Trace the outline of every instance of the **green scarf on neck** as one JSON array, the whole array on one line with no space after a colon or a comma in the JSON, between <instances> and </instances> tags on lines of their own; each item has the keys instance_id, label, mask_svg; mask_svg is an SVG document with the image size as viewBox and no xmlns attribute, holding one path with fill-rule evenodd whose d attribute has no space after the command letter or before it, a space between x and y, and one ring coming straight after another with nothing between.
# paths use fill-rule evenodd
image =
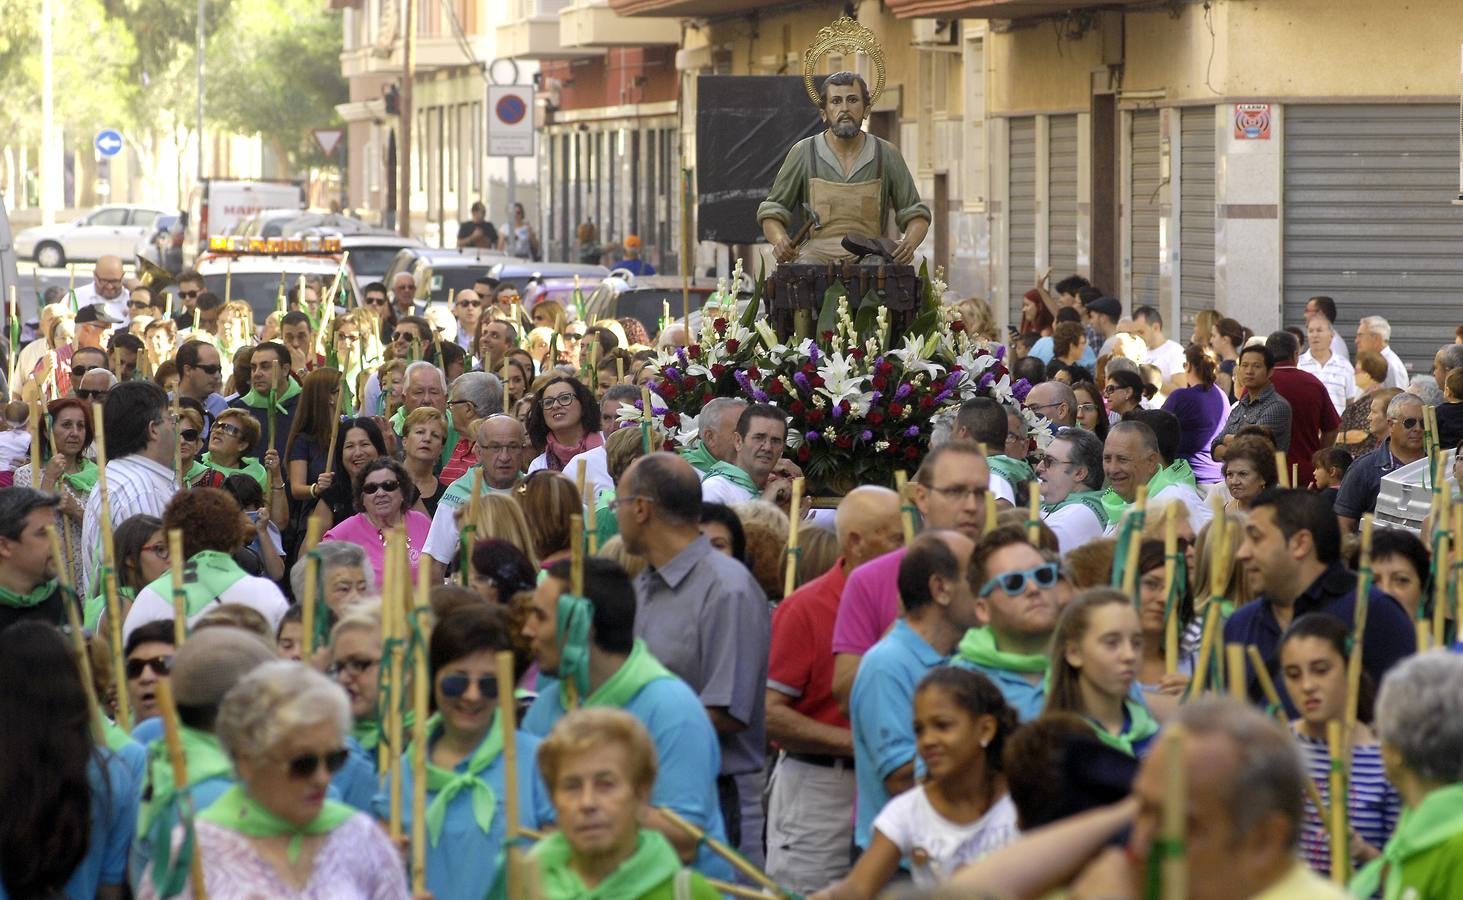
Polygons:
<instances>
[{"instance_id":1,"label":"green scarf on neck","mask_svg":"<svg viewBox=\"0 0 1463 900\"><path fill-rule=\"evenodd\" d=\"M287 859L293 864L300 860L304 836L327 834L342 825L358 813L354 808L337 801L326 799L315 819L301 827L288 822L266 809L246 793L242 786L234 785L198 816L205 821L250 837L261 838L288 837Z\"/></svg>"},{"instance_id":2,"label":"green scarf on neck","mask_svg":"<svg viewBox=\"0 0 1463 900\"><path fill-rule=\"evenodd\" d=\"M99 469L94 461L82 457L80 471L73 473L64 473L61 478L77 493L81 495L88 495L96 484L99 476Z\"/></svg>"},{"instance_id":3,"label":"green scarf on neck","mask_svg":"<svg viewBox=\"0 0 1463 900\"><path fill-rule=\"evenodd\" d=\"M189 787L214 778L234 779L233 765L215 735L180 724L179 735L189 779ZM154 740L148 747L148 770L151 787L150 797L142 805L139 817L139 830L146 834L162 812L173 803L179 793L164 740ZM157 836L167 846L165 834Z\"/></svg>"},{"instance_id":4,"label":"green scarf on neck","mask_svg":"<svg viewBox=\"0 0 1463 900\"><path fill-rule=\"evenodd\" d=\"M283 405L301 393L300 384L290 377L284 391L275 397L275 409L278 414L287 415L288 411ZM240 398L249 407L262 410L267 409L269 402L269 396L266 392L262 394L251 387L250 391Z\"/></svg>"},{"instance_id":5,"label":"green scarf on neck","mask_svg":"<svg viewBox=\"0 0 1463 900\"><path fill-rule=\"evenodd\" d=\"M659 679L677 677L653 656L642 639L636 639L631 652L619 669L596 690L591 694L581 693L584 707L596 706L623 708L647 685ZM569 708L567 679L560 682L561 701L565 710Z\"/></svg>"},{"instance_id":6,"label":"green scarf on neck","mask_svg":"<svg viewBox=\"0 0 1463 900\"><path fill-rule=\"evenodd\" d=\"M994 634L988 626L968 629L958 648L958 656L975 665L994 669L1026 673L1046 673L1049 665L1049 657L1045 654L1023 654L1004 651L997 648Z\"/></svg>"},{"instance_id":7,"label":"green scarf on neck","mask_svg":"<svg viewBox=\"0 0 1463 900\"><path fill-rule=\"evenodd\" d=\"M89 631L95 631L99 624L101 615L106 611L106 601L105 592L101 591L96 595L85 601L83 608L83 625ZM124 619L131 603L136 597L135 589L118 586L117 593L121 613Z\"/></svg>"},{"instance_id":8,"label":"green scarf on neck","mask_svg":"<svg viewBox=\"0 0 1463 900\"><path fill-rule=\"evenodd\" d=\"M755 483L747 472L734 464L718 460L707 472L706 477L710 478L719 475L736 485L750 492L754 498L761 496L761 489L757 487Z\"/></svg>"},{"instance_id":9,"label":"green scarf on neck","mask_svg":"<svg viewBox=\"0 0 1463 900\"><path fill-rule=\"evenodd\" d=\"M631 900L645 896L675 876L682 867L680 860L667 839L658 831L642 828L638 833L633 854L612 873L592 889L586 886L572 865L572 849L562 832L555 831L537 843L530 853L530 860L537 865L541 876L539 885L545 900Z\"/></svg>"},{"instance_id":10,"label":"green scarf on neck","mask_svg":"<svg viewBox=\"0 0 1463 900\"><path fill-rule=\"evenodd\" d=\"M468 760L467 771L444 770L432 764L429 756L427 764L427 789L435 794L426 810L426 823L430 844L437 845L444 826L447 809L455 797L464 790L469 790L474 821L485 835L491 828L497 803L496 794L481 774L500 756L503 748L502 720L500 712L495 711L488 733ZM437 714L428 722L429 746L442 728L441 715ZM509 785L507 789L516 790L517 785ZM408 745L407 754L413 750Z\"/></svg>"},{"instance_id":11,"label":"green scarf on neck","mask_svg":"<svg viewBox=\"0 0 1463 900\"><path fill-rule=\"evenodd\" d=\"M256 481L267 496L268 490L268 473L258 459L251 457L240 457L239 467L227 467L212 459L211 452L205 452L201 458L201 462L206 469L211 469L219 472L225 477L237 474L247 475Z\"/></svg>"},{"instance_id":12,"label":"green scarf on neck","mask_svg":"<svg viewBox=\"0 0 1463 900\"><path fill-rule=\"evenodd\" d=\"M352 735L363 748L368 751L374 751L379 744L382 734L381 721L373 714L371 717L356 720L352 729Z\"/></svg>"},{"instance_id":13,"label":"green scarf on neck","mask_svg":"<svg viewBox=\"0 0 1463 900\"><path fill-rule=\"evenodd\" d=\"M1047 504L1043 503L1042 508L1045 513L1050 514L1074 504L1080 504L1093 513L1097 518L1101 526L1105 529L1112 523L1108 516L1108 511L1104 504L1104 492L1099 490L1071 492L1064 500L1054 504Z\"/></svg>"},{"instance_id":14,"label":"green scarf on neck","mask_svg":"<svg viewBox=\"0 0 1463 900\"><path fill-rule=\"evenodd\" d=\"M1148 483L1148 491L1147 496L1150 501L1165 489L1176 484L1185 484L1194 489L1196 484L1190 465L1187 460L1179 459L1170 465L1159 469ZM1126 510L1132 505L1109 487L1103 494L1102 503L1108 514L1108 522L1118 521Z\"/></svg>"},{"instance_id":15,"label":"green scarf on neck","mask_svg":"<svg viewBox=\"0 0 1463 900\"><path fill-rule=\"evenodd\" d=\"M211 603L218 602L222 593L234 584L246 577L247 573L227 554L217 551L201 551L185 562L183 590L186 598L186 615L191 618ZM173 598L173 587L170 573L165 573L147 587L165 599Z\"/></svg>"},{"instance_id":16,"label":"green scarf on neck","mask_svg":"<svg viewBox=\"0 0 1463 900\"><path fill-rule=\"evenodd\" d=\"M709 475L720 461L706 448L703 442L698 441L695 445L687 449L680 451L679 455L695 468L699 472Z\"/></svg>"},{"instance_id":17,"label":"green scarf on neck","mask_svg":"<svg viewBox=\"0 0 1463 900\"><path fill-rule=\"evenodd\" d=\"M1349 884L1349 892L1355 897L1370 897L1383 887L1385 900L1399 900L1403 895L1402 869L1409 860L1446 842L1463 832L1463 784L1457 783L1429 792L1417 806L1403 811L1391 836L1378 858L1373 860L1357 873Z\"/></svg>"},{"instance_id":18,"label":"green scarf on neck","mask_svg":"<svg viewBox=\"0 0 1463 900\"><path fill-rule=\"evenodd\" d=\"M1094 720L1087 718L1096 735L1102 743L1135 757L1134 744L1154 735L1159 731L1159 724L1144 705L1129 699L1124 701L1124 708L1129 719L1128 728L1120 734L1112 734Z\"/></svg>"},{"instance_id":19,"label":"green scarf on neck","mask_svg":"<svg viewBox=\"0 0 1463 900\"><path fill-rule=\"evenodd\" d=\"M0 586L0 606L23 609L37 607L46 600L57 590L58 580L54 578L37 586L28 593L22 595Z\"/></svg>"},{"instance_id":20,"label":"green scarf on neck","mask_svg":"<svg viewBox=\"0 0 1463 900\"><path fill-rule=\"evenodd\" d=\"M987 455L987 461L990 469L1003 478L1015 489L1031 481L1036 480L1036 476L1032 468L1025 460L1013 458L1003 454Z\"/></svg>"}]
</instances>

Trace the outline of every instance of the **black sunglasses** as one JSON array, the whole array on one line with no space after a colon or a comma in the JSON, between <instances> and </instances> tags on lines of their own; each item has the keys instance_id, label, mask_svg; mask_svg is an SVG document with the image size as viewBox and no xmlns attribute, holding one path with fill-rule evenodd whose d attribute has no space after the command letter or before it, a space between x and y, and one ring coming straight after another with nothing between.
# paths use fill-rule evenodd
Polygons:
<instances>
[{"instance_id":1,"label":"black sunglasses","mask_svg":"<svg viewBox=\"0 0 1463 900\"><path fill-rule=\"evenodd\" d=\"M201 291L190 291L178 290L178 296L185 299L198 297Z\"/></svg>"},{"instance_id":2,"label":"black sunglasses","mask_svg":"<svg viewBox=\"0 0 1463 900\"><path fill-rule=\"evenodd\" d=\"M200 431L197 429L190 429L192 428L179 431L179 436L183 441L194 442L198 440L200 436Z\"/></svg>"},{"instance_id":3,"label":"black sunglasses","mask_svg":"<svg viewBox=\"0 0 1463 900\"><path fill-rule=\"evenodd\" d=\"M388 299L384 296L368 295L364 301L366 305L377 306L383 306L389 303Z\"/></svg>"},{"instance_id":4,"label":"black sunglasses","mask_svg":"<svg viewBox=\"0 0 1463 900\"><path fill-rule=\"evenodd\" d=\"M218 375L222 370L221 364L213 364L209 365L205 364L199 364L191 367L201 370L210 375Z\"/></svg>"},{"instance_id":5,"label":"black sunglasses","mask_svg":"<svg viewBox=\"0 0 1463 900\"><path fill-rule=\"evenodd\" d=\"M394 332L392 336L392 341L396 341L409 342L419 340L418 336L413 332Z\"/></svg>"},{"instance_id":6,"label":"black sunglasses","mask_svg":"<svg viewBox=\"0 0 1463 900\"><path fill-rule=\"evenodd\" d=\"M394 492L398 490L400 486L399 480L390 480L373 483L365 484L361 488L363 495L373 495L379 491Z\"/></svg>"},{"instance_id":7,"label":"black sunglasses","mask_svg":"<svg viewBox=\"0 0 1463 900\"><path fill-rule=\"evenodd\" d=\"M440 681L440 689L443 696L450 699L456 699L466 694L471 679L467 675L457 674L443 676ZM495 699L498 694L498 681L495 675L485 675L477 678L476 682L480 696L485 699Z\"/></svg>"},{"instance_id":8,"label":"black sunglasses","mask_svg":"<svg viewBox=\"0 0 1463 900\"><path fill-rule=\"evenodd\" d=\"M95 368L100 368L96 366L74 365L71 369L71 374L73 381L79 382L82 377L88 372Z\"/></svg>"},{"instance_id":9,"label":"black sunglasses","mask_svg":"<svg viewBox=\"0 0 1463 900\"><path fill-rule=\"evenodd\" d=\"M87 389L77 388L75 391L77 397L89 401L99 399L105 399L109 392L109 389Z\"/></svg>"},{"instance_id":10,"label":"black sunglasses","mask_svg":"<svg viewBox=\"0 0 1463 900\"><path fill-rule=\"evenodd\" d=\"M322 763L327 772L333 775L343 767L348 758L348 750L341 748L322 755L316 754L305 754L291 758L288 762L288 769L290 777L297 779L305 779L314 775Z\"/></svg>"},{"instance_id":11,"label":"black sunglasses","mask_svg":"<svg viewBox=\"0 0 1463 900\"><path fill-rule=\"evenodd\" d=\"M125 675L128 680L134 680L141 677L145 669L151 669L156 676L163 677L169 675L173 657L170 655L147 658L127 659L125 667Z\"/></svg>"}]
</instances>

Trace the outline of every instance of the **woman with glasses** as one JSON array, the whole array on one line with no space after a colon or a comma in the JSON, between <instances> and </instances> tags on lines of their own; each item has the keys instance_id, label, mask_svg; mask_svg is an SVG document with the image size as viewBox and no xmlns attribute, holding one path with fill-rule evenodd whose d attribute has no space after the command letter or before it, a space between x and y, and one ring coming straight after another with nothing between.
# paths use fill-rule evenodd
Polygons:
<instances>
[{"instance_id":1,"label":"woman with glasses","mask_svg":"<svg viewBox=\"0 0 1463 900\"><path fill-rule=\"evenodd\" d=\"M228 692L218 710L216 733L237 774L237 783L196 817L197 853L201 852L206 892L212 898L276 897L281 898L331 897L346 900L409 897L408 887L400 857L383 830L366 814L326 796L333 775L346 765L350 715L348 700L339 686L300 663L276 660L253 669ZM159 896L150 869L137 896L146 900Z\"/></svg>"},{"instance_id":2,"label":"woman with glasses","mask_svg":"<svg viewBox=\"0 0 1463 900\"><path fill-rule=\"evenodd\" d=\"M169 566L167 541L160 519L152 515L139 514L129 518L115 528L113 535L114 557L117 566L118 598L123 618L141 589L167 572ZM86 600L84 611L84 626L96 634L105 618L106 603L105 594L99 591L96 596Z\"/></svg>"},{"instance_id":3,"label":"woman with glasses","mask_svg":"<svg viewBox=\"0 0 1463 900\"><path fill-rule=\"evenodd\" d=\"M203 426L205 416L200 405L190 398L184 398L180 403L178 425L179 464L184 474L183 481L189 487L209 487L222 488L226 476L221 472L211 468L198 459L203 447Z\"/></svg>"},{"instance_id":4,"label":"woman with glasses","mask_svg":"<svg viewBox=\"0 0 1463 900\"><path fill-rule=\"evenodd\" d=\"M270 481L270 474L258 459L244 455L260 438L260 424L252 415L241 409L229 408L219 414L209 432L208 451L199 459L203 465L220 473L225 477L235 474L245 474L255 479L263 490L267 491Z\"/></svg>"},{"instance_id":5,"label":"woman with glasses","mask_svg":"<svg viewBox=\"0 0 1463 900\"><path fill-rule=\"evenodd\" d=\"M572 376L554 373L535 388L534 396L535 402L526 422L526 427L531 444L547 448L527 467L529 473L544 469L561 472L572 479L577 479L577 457L584 455L587 482L598 488L613 490L613 483L608 474L601 425L600 408L589 388Z\"/></svg>"},{"instance_id":6,"label":"woman with glasses","mask_svg":"<svg viewBox=\"0 0 1463 900\"><path fill-rule=\"evenodd\" d=\"M1144 397L1144 382L1138 373L1125 370L1109 371L1103 391L1110 411L1120 416L1141 408Z\"/></svg>"},{"instance_id":7,"label":"woman with glasses","mask_svg":"<svg viewBox=\"0 0 1463 900\"><path fill-rule=\"evenodd\" d=\"M381 736L377 704L382 645L379 600L353 604L331 630L328 648L330 662L326 672L347 693L353 725L345 743L351 758L332 781L344 802L369 813L379 785L377 779L378 748Z\"/></svg>"},{"instance_id":8,"label":"woman with glasses","mask_svg":"<svg viewBox=\"0 0 1463 900\"><path fill-rule=\"evenodd\" d=\"M504 744L503 725L498 708L496 652L513 649L503 612L493 607L469 606L448 614L431 629L429 658L434 714L427 724L427 889L437 898L473 898L486 896L501 874L498 865L506 831L506 791L517 792L519 825L537 830L553 819L552 807L536 766L526 762L535 758L540 738L520 730L514 735L519 762L516 785L507 785L502 755ZM404 798L412 795L412 746L402 756ZM385 795L377 795L377 815L385 813ZM409 830L412 812L406 808L403 827Z\"/></svg>"},{"instance_id":9,"label":"woman with glasses","mask_svg":"<svg viewBox=\"0 0 1463 900\"><path fill-rule=\"evenodd\" d=\"M419 498L414 507L430 516L435 515L437 504L448 487L436 476L436 466L441 455L448 431L446 417L438 410L429 406L422 406L409 413L403 424L403 466L416 489Z\"/></svg>"},{"instance_id":10,"label":"woman with glasses","mask_svg":"<svg viewBox=\"0 0 1463 900\"><path fill-rule=\"evenodd\" d=\"M34 487L60 496L60 520L72 548L80 548L84 511L92 490L98 479L98 466L83 455L92 443L92 403L76 398L60 398L47 404L47 414L40 423L40 439L43 452L54 446L54 454L43 464L38 485L29 462L14 470L13 487ZM81 553L71 553L71 584L81 584Z\"/></svg>"},{"instance_id":11,"label":"woman with glasses","mask_svg":"<svg viewBox=\"0 0 1463 900\"><path fill-rule=\"evenodd\" d=\"M327 327L326 343L327 365L344 373L346 392L341 411L348 414L356 410L365 388L366 372L382 361L383 349L373 316L368 310L357 308L333 317Z\"/></svg>"},{"instance_id":12,"label":"woman with glasses","mask_svg":"<svg viewBox=\"0 0 1463 900\"><path fill-rule=\"evenodd\" d=\"M341 521L324 534L322 541L342 540L355 543L364 548L378 585L384 583L385 552L390 532L398 528L404 528L409 566L414 584L418 562L430 528L430 517L412 508L419 497L418 490L402 464L385 456L366 462L355 479L355 515Z\"/></svg>"},{"instance_id":13,"label":"woman with glasses","mask_svg":"<svg viewBox=\"0 0 1463 900\"><path fill-rule=\"evenodd\" d=\"M1109 424L1106 407L1102 392L1095 384L1089 381L1080 381L1073 384L1072 388L1077 400L1077 406L1075 412L1077 425L1094 433L1102 440L1106 440Z\"/></svg>"},{"instance_id":14,"label":"woman with glasses","mask_svg":"<svg viewBox=\"0 0 1463 900\"><path fill-rule=\"evenodd\" d=\"M1160 728L1144 703L1130 696L1143 656L1143 626L1131 597L1115 589L1097 588L1082 592L1062 612L1052 637L1048 674L1049 686L1043 714L1069 712L1085 719L1102 742L1133 756L1143 756Z\"/></svg>"}]
</instances>

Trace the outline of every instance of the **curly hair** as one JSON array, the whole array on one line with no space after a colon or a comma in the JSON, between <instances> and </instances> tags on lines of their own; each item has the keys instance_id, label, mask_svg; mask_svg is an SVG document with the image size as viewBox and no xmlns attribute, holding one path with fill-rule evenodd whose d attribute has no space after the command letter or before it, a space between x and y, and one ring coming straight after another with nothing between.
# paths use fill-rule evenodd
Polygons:
<instances>
[{"instance_id":1,"label":"curly hair","mask_svg":"<svg viewBox=\"0 0 1463 900\"><path fill-rule=\"evenodd\" d=\"M535 446L545 446L550 430L545 418L542 402L545 392L552 386L559 383L568 384L573 390L581 408L580 426L587 435L601 429L601 417L599 405L590 389L575 377L556 373L544 378L534 387L534 404L526 425L529 436Z\"/></svg>"},{"instance_id":2,"label":"curly hair","mask_svg":"<svg viewBox=\"0 0 1463 900\"><path fill-rule=\"evenodd\" d=\"M769 598L781 598L784 586L784 559L790 524L787 515L773 503L758 499L733 504L732 508L741 523L746 542L746 564Z\"/></svg>"},{"instance_id":3,"label":"curly hair","mask_svg":"<svg viewBox=\"0 0 1463 900\"><path fill-rule=\"evenodd\" d=\"M68 409L74 409L80 412L82 417L84 435L82 449L83 451L92 444L94 438L92 405L87 401L73 397L66 397L51 401L47 406L47 416L41 420L41 427L43 435L43 446L52 429L54 420L64 411Z\"/></svg>"},{"instance_id":4,"label":"curly hair","mask_svg":"<svg viewBox=\"0 0 1463 900\"><path fill-rule=\"evenodd\" d=\"M376 471L390 470L397 479L403 499L401 511L403 515L416 503L420 495L414 482L401 463L390 457L382 456L366 463L356 477L353 487L354 504L357 512L364 512L364 499L363 488L366 478Z\"/></svg>"},{"instance_id":5,"label":"curly hair","mask_svg":"<svg viewBox=\"0 0 1463 900\"><path fill-rule=\"evenodd\" d=\"M162 523L163 530L168 533L175 529L182 531L184 558L191 558L198 553L207 550L230 554L243 545L245 536L242 510L232 495L218 488L200 487L176 495L165 508Z\"/></svg>"}]
</instances>

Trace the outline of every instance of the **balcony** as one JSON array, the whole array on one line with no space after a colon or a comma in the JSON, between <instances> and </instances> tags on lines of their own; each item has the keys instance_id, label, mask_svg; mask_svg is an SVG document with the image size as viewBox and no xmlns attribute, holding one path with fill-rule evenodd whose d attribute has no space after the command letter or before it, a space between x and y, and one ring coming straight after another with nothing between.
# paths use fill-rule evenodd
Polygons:
<instances>
[{"instance_id":1,"label":"balcony","mask_svg":"<svg viewBox=\"0 0 1463 900\"><path fill-rule=\"evenodd\" d=\"M498 54L503 57L528 60L577 58L605 55L604 47L566 47L560 41L560 15L568 5L567 0L510 0L506 5L507 23L496 28Z\"/></svg>"},{"instance_id":2,"label":"balcony","mask_svg":"<svg viewBox=\"0 0 1463 900\"><path fill-rule=\"evenodd\" d=\"M1110 0L889 0L888 7L898 18L931 17L952 17L1009 20L1029 19L1062 14L1070 10L1100 7L1110 8L1136 6L1140 5L1140 0L1125 2Z\"/></svg>"},{"instance_id":3,"label":"balcony","mask_svg":"<svg viewBox=\"0 0 1463 900\"><path fill-rule=\"evenodd\" d=\"M559 40L564 47L598 48L663 45L679 45L681 38L680 24L676 18L648 17L627 18L618 14L611 6L608 0L581 0L563 9L559 17Z\"/></svg>"},{"instance_id":4,"label":"balcony","mask_svg":"<svg viewBox=\"0 0 1463 900\"><path fill-rule=\"evenodd\" d=\"M737 14L768 7L765 0L610 0L611 7L619 16L698 18Z\"/></svg>"}]
</instances>

